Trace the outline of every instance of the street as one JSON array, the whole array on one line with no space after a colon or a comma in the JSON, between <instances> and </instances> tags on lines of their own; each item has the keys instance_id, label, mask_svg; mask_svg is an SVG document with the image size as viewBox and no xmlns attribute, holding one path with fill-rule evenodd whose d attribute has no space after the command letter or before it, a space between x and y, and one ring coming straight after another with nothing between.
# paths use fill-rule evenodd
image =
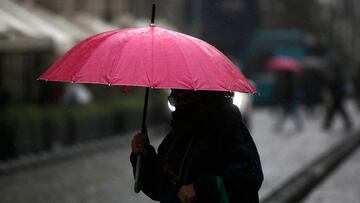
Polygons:
<instances>
[{"instance_id":1,"label":"street","mask_svg":"<svg viewBox=\"0 0 360 203\"><path fill-rule=\"evenodd\" d=\"M21 203L25 202L44 203L52 202L53 203L104 202L108 203L123 202L133 203L138 202L147 203L154 202L141 193L137 194L133 192L133 182L132 170L129 162L130 140L135 131L122 136L114 141L118 142L117 148L100 151L91 154L40 166L21 170L5 175L0 176L0 195L2 203ZM254 109L251 132L258 149L262 162L265 179L259 194L261 199L267 196L277 187L289 177L294 174L305 165L345 138L347 134L342 129L342 123L338 119L330 132L324 132L321 128L322 114L317 115L313 118L306 117L305 128L301 133L294 130L291 122L287 123L282 133L275 133L273 129L276 113L269 109ZM359 150L354 155L314 192L306 199L306 203L321 202L334 203L343 202L354 202L355 198L359 199L358 172L360 172L359 157ZM150 128L149 132L152 145L158 146L162 138L159 134L164 136L167 126ZM354 124L354 129L359 129L360 118L353 106L349 104L352 113ZM349 189L344 192L343 188ZM354 200L350 201L347 197Z\"/></svg>"},{"instance_id":2,"label":"street","mask_svg":"<svg viewBox=\"0 0 360 203\"><path fill-rule=\"evenodd\" d=\"M352 203L359 202L360 196L359 192L360 190L360 176L358 175L360 172L360 148L346 161L346 163L341 166L327 179L321 184L318 187L307 199L305 199L304 203Z\"/></svg>"}]
</instances>

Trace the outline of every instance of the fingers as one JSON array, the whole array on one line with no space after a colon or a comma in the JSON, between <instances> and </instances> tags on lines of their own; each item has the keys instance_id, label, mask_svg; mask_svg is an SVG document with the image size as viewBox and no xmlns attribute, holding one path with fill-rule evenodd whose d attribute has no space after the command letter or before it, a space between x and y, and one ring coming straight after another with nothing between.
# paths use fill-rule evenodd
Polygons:
<instances>
[{"instance_id":1,"label":"fingers","mask_svg":"<svg viewBox=\"0 0 360 203\"><path fill-rule=\"evenodd\" d=\"M131 143L132 151L135 155L143 155L146 149L149 144L149 140L147 136L148 135L146 135L142 133L137 133L133 138Z\"/></svg>"},{"instance_id":2,"label":"fingers","mask_svg":"<svg viewBox=\"0 0 360 203\"><path fill-rule=\"evenodd\" d=\"M183 199L179 197L179 198L181 202L182 203L191 203L191 201L186 199Z\"/></svg>"},{"instance_id":3,"label":"fingers","mask_svg":"<svg viewBox=\"0 0 360 203\"><path fill-rule=\"evenodd\" d=\"M178 196L181 202L184 203L189 203L193 202L196 197L196 193L194 188L192 184L188 184L190 185L183 185L180 189L178 193Z\"/></svg>"},{"instance_id":4,"label":"fingers","mask_svg":"<svg viewBox=\"0 0 360 203\"><path fill-rule=\"evenodd\" d=\"M190 199L186 197L178 195L179 199L182 203L192 203L193 201L193 199Z\"/></svg>"}]
</instances>

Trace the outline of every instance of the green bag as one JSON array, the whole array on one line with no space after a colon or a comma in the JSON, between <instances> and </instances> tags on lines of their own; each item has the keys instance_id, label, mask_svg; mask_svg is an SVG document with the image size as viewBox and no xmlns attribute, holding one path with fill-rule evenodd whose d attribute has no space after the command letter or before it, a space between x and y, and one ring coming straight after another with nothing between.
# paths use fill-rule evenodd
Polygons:
<instances>
[{"instance_id":1,"label":"green bag","mask_svg":"<svg viewBox=\"0 0 360 203\"><path fill-rule=\"evenodd\" d=\"M225 187L223 180L221 176L216 176L215 179L216 177L217 186L219 191L220 197L220 203L229 203L229 200L226 192Z\"/></svg>"}]
</instances>

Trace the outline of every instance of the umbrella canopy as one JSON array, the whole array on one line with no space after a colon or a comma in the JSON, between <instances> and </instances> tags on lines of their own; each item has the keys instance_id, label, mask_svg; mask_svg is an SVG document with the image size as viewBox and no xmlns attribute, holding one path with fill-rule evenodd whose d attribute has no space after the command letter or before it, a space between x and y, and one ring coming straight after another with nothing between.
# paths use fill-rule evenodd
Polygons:
<instances>
[{"instance_id":1,"label":"umbrella canopy","mask_svg":"<svg viewBox=\"0 0 360 203\"><path fill-rule=\"evenodd\" d=\"M119 30L114 30L97 34L86 39L79 43L60 58L45 72L38 78L42 80L63 81L85 83L94 83L114 85L141 86L156 88L171 88L201 90L213 90L246 92L253 93L257 91L244 76L236 65L231 62L227 57L213 46L197 38L177 32L157 27L152 24L148 27L140 28L134 28Z\"/></svg>"},{"instance_id":2,"label":"umbrella canopy","mask_svg":"<svg viewBox=\"0 0 360 203\"><path fill-rule=\"evenodd\" d=\"M282 56L277 56L268 60L266 65L269 70L274 71L284 71L297 72L301 71L302 67L300 62L297 61L297 60L290 57Z\"/></svg>"}]
</instances>

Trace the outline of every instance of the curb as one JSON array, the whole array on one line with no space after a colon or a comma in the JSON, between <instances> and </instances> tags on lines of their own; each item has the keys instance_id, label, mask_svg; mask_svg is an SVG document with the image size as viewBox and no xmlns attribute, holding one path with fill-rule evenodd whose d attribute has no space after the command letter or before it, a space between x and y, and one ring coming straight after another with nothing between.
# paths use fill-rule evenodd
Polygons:
<instances>
[{"instance_id":1,"label":"curb","mask_svg":"<svg viewBox=\"0 0 360 203\"><path fill-rule=\"evenodd\" d=\"M84 143L77 144L72 146L64 147L60 149L52 151L36 153L23 156L16 159L4 162L0 162L0 176L5 175L16 172L22 170L42 166L45 164L49 164L60 161L81 157L85 155L89 155L98 151L102 150L102 151L114 149L122 146L123 142L122 139L124 138L121 136L115 136L111 138L106 138L102 140L91 141Z\"/></svg>"},{"instance_id":2,"label":"curb","mask_svg":"<svg viewBox=\"0 0 360 203\"><path fill-rule=\"evenodd\" d=\"M32 168L40 167L45 165L73 159L80 158L84 156L89 156L96 153L100 151L104 152L114 150L129 144L132 136L138 131L134 130L118 135L97 140L90 141L82 143L52 151L36 153L20 157L16 159L4 162L0 161L0 177L6 175L27 169ZM149 132L159 131L164 127L160 126L156 126L149 129Z\"/></svg>"},{"instance_id":3,"label":"curb","mask_svg":"<svg viewBox=\"0 0 360 203\"><path fill-rule=\"evenodd\" d=\"M360 132L358 131L345 138L337 144L331 148L323 154L316 158L304 167L297 173L293 175L289 178L282 184L278 187L273 190L270 194L261 201L261 203L296 203L300 202L320 183L329 175L357 149L360 145Z\"/></svg>"}]
</instances>

